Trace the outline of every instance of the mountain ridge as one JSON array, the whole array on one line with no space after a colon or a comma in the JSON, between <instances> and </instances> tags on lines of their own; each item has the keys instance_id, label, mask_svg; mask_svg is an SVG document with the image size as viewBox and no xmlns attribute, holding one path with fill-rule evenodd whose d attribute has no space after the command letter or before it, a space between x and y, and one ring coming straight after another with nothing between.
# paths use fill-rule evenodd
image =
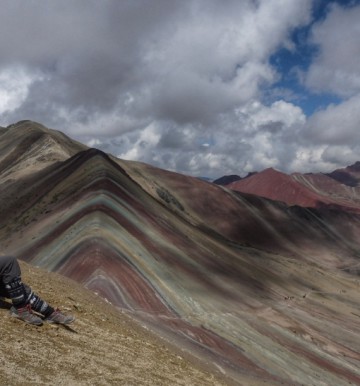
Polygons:
<instances>
[{"instance_id":1,"label":"mountain ridge","mask_svg":"<svg viewBox=\"0 0 360 386\"><path fill-rule=\"evenodd\" d=\"M214 369L219 369L236 384L315 384L320 377L324 383L341 385L360 382L358 340L354 338L359 331L357 312L359 305L359 249L360 219L356 210L344 210L342 206L326 205L303 207L239 192L191 177L167 171L142 163L120 160L95 149L83 149L79 152L75 152L64 160L53 160L48 164L32 165L42 153L28 155L30 165L9 182L9 175L0 174L0 181L5 180L0 196L0 241L4 251L32 264L68 277L90 289L168 341ZM7 137L0 136L1 157L7 157ZM308 176L307 183L315 185ZM260 173L244 179L250 180Z\"/></svg>"},{"instance_id":2,"label":"mountain ridge","mask_svg":"<svg viewBox=\"0 0 360 386\"><path fill-rule=\"evenodd\" d=\"M248 193L283 202L290 206L295 205L306 207L319 208L325 206L350 211L359 212L360 208L360 188L356 185L360 179L356 179L355 174L351 177L345 170L351 170L351 166L346 168L326 174L320 173L308 173L304 174L298 173L286 174L271 168L267 169L241 180L225 185L227 188L244 193ZM343 182L348 181L348 185Z\"/></svg>"}]
</instances>

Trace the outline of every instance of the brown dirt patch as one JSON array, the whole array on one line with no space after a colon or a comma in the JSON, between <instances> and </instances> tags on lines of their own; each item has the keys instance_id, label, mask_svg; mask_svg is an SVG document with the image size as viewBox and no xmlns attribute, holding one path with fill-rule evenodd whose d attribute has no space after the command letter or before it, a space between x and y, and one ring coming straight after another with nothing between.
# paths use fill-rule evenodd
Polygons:
<instances>
[{"instance_id":1,"label":"brown dirt patch","mask_svg":"<svg viewBox=\"0 0 360 386\"><path fill-rule=\"evenodd\" d=\"M63 310L76 316L76 321L68 328L46 324L40 327L30 326L10 316L5 302L0 303L1 332L0 349L0 384L13 385L160 385L225 385L224 382L177 353L151 333L91 292L84 289L78 284L55 273L48 273L22 262L23 280L52 305L57 306Z\"/></svg>"}]
</instances>

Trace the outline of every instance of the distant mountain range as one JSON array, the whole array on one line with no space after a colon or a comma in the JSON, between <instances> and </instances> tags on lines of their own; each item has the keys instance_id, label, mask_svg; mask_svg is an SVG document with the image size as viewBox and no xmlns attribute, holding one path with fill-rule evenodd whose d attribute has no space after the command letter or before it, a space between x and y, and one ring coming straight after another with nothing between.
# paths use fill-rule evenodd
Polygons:
<instances>
[{"instance_id":1,"label":"distant mountain range","mask_svg":"<svg viewBox=\"0 0 360 386\"><path fill-rule=\"evenodd\" d=\"M329 174L283 174L271 168L239 180L226 181L225 187L137 162L124 161L74 141L59 132L30 121L22 121L6 128L0 128L0 242L4 253L12 253L27 262L72 278L135 318L181 350L199 358L210 371L223 373L235 384L301 385L322 384L337 385L360 384L359 321L360 299L359 295L360 251L359 163Z\"/></svg>"},{"instance_id":2,"label":"distant mountain range","mask_svg":"<svg viewBox=\"0 0 360 386\"><path fill-rule=\"evenodd\" d=\"M270 168L242 179L234 176L229 179L225 178L214 181L214 182L225 186L230 189L240 192L254 194L263 197L283 202L289 205L298 205L304 207L318 208L323 206L334 207L349 211L359 211L360 207L360 161L352 165L345 168L336 170L328 174L318 173L306 173L308 174L294 173L289 175Z\"/></svg>"}]
</instances>

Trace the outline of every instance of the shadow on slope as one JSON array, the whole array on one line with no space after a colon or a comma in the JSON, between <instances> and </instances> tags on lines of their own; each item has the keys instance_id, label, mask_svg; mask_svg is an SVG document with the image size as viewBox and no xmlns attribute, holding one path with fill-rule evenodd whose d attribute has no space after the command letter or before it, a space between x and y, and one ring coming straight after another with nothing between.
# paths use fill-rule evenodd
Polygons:
<instances>
[{"instance_id":1,"label":"shadow on slope","mask_svg":"<svg viewBox=\"0 0 360 386\"><path fill-rule=\"evenodd\" d=\"M98 150L91 149L7 185L2 193L9 205L3 208L0 236L8 251L32 263L66 275L81 282L186 350L203 359L210 361L239 382L286 384L315 383L319 376L326 382L340 385L359 380L359 359L354 338L359 330L355 313L359 303L356 279L333 269L341 264L356 263L358 220L357 214L344 214L338 211L326 211L289 208L285 205L250 195L238 194L205 182L136 163L116 161Z\"/></svg>"}]
</instances>

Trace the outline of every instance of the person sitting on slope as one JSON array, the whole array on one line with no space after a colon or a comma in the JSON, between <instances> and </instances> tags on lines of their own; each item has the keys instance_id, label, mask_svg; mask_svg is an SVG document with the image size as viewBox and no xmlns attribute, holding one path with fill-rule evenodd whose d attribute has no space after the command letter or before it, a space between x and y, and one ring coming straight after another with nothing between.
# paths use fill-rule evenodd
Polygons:
<instances>
[{"instance_id":1,"label":"person sitting on slope","mask_svg":"<svg viewBox=\"0 0 360 386\"><path fill-rule=\"evenodd\" d=\"M34 325L42 325L44 321L50 323L54 323L66 325L71 323L76 319L70 315L66 316L59 310L52 307L45 301L35 294L29 286L22 282L21 277L21 272L19 264L16 258L11 256L0 256L0 297L4 297L9 298L12 302L12 306L10 310L11 315L27 323Z\"/></svg>"}]
</instances>

